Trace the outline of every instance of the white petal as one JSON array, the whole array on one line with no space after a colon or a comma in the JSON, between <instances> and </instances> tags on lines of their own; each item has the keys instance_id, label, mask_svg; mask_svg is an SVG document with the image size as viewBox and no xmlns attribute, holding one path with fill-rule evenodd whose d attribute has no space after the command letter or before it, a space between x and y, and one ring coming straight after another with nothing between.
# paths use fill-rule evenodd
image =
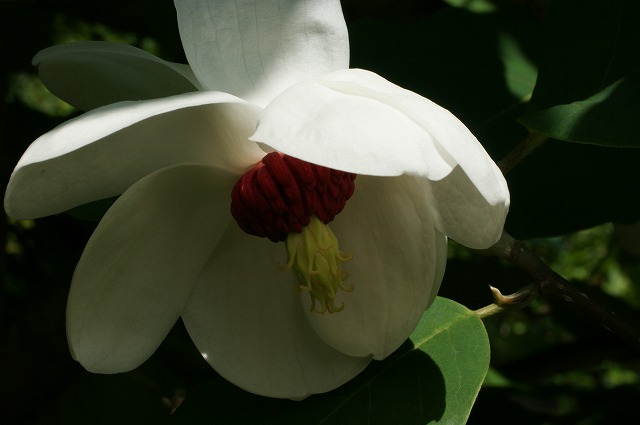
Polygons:
<instances>
[{"instance_id":1,"label":"white petal","mask_svg":"<svg viewBox=\"0 0 640 425\"><path fill-rule=\"evenodd\" d=\"M348 68L349 50L347 30L339 0L259 0L249 1L221 0L213 2L206 0L175 0L180 33L187 58L200 82L208 89L229 92L263 106L279 93L292 84L312 78L334 70Z\"/></svg>"},{"instance_id":2,"label":"white petal","mask_svg":"<svg viewBox=\"0 0 640 425\"><path fill-rule=\"evenodd\" d=\"M429 101L411 92L406 91L371 73L359 70L336 71L319 79L296 85L288 89L267 106L263 112L256 132L251 139L268 145L275 149L304 160L336 169L362 174L382 176L396 176L404 174L417 174L437 181L450 173L456 163L447 153L442 151L436 132L441 132L447 137L458 137L465 127L453 117L442 117L446 111ZM421 110L421 120L415 120L416 111L405 111L403 103L415 102Z\"/></svg>"},{"instance_id":3,"label":"white petal","mask_svg":"<svg viewBox=\"0 0 640 425\"><path fill-rule=\"evenodd\" d=\"M498 241L502 233L509 207L509 193L505 185L503 201L491 204L478 187L478 182L472 179L458 166L446 177L440 181L430 182L426 190L430 193L431 201L429 205L439 230L463 245L475 249L487 249ZM501 174L496 174L494 181L496 186L500 186L504 180ZM484 180L481 184L487 184L489 180Z\"/></svg>"},{"instance_id":4,"label":"white petal","mask_svg":"<svg viewBox=\"0 0 640 425\"><path fill-rule=\"evenodd\" d=\"M360 70L335 71L315 81L300 84L290 88L268 105L261 116L257 131L251 139L298 158L329 167L361 174L388 176L407 174L421 176L435 182L431 195L437 226L442 233L474 248L485 248L499 239L509 203L509 194L506 182L499 169L470 131L450 112L423 97L395 85L375 74ZM452 189L463 196L454 198L450 193ZM455 174L450 181L445 178L451 174ZM456 214L451 217L446 216L455 210Z\"/></svg>"},{"instance_id":5,"label":"white petal","mask_svg":"<svg viewBox=\"0 0 640 425\"><path fill-rule=\"evenodd\" d=\"M57 96L82 110L88 110L108 104L126 100L142 100L163 97L195 91L201 86L189 66L165 61L137 48L122 44L106 42L78 42L48 48L41 51L34 57L33 64L38 67L40 77L47 87Z\"/></svg>"},{"instance_id":6,"label":"white petal","mask_svg":"<svg viewBox=\"0 0 640 425\"><path fill-rule=\"evenodd\" d=\"M42 136L31 145L14 170L5 195L5 211L14 218L35 218L61 212L82 204L120 194L134 182L153 171L171 165L184 162L204 163L239 174L262 157L265 153L246 137L254 130L259 111L257 107L225 93L211 92L197 92L161 99L138 102L123 102L96 109L64 124Z\"/></svg>"},{"instance_id":7,"label":"white petal","mask_svg":"<svg viewBox=\"0 0 640 425\"><path fill-rule=\"evenodd\" d=\"M344 304L344 310L331 314L320 314L306 310L311 324L322 339L336 349L352 356L363 356L372 355L377 359L383 359L398 348L409 336L432 301L439 287L446 255L446 239L435 229L426 204L426 198L412 177L387 178L360 176L356 179L356 190L344 209L330 225L338 239L342 250L353 254L353 258L342 266L349 276L345 283L355 286L352 292L338 292L336 305ZM309 308L309 294L301 293L303 303Z\"/></svg>"},{"instance_id":8,"label":"white petal","mask_svg":"<svg viewBox=\"0 0 640 425\"><path fill-rule=\"evenodd\" d=\"M228 223L229 193L235 179L233 175L202 165L179 165L158 171L142 179L126 191L109 210L88 242L74 274L67 306L67 334L71 351L76 359L89 371L101 373L123 372L137 367L153 353L176 321L188 299L195 281Z\"/></svg>"},{"instance_id":9,"label":"white petal","mask_svg":"<svg viewBox=\"0 0 640 425\"><path fill-rule=\"evenodd\" d=\"M216 371L232 383L250 392L271 397L297 399L334 389L358 374L370 361L369 357L358 358L347 356L330 348L317 337L307 321L298 297L293 271L283 271L280 266L287 260L284 245L244 234L233 222L218 245L210 262L197 283L183 316L186 327L199 350Z\"/></svg>"}]
</instances>

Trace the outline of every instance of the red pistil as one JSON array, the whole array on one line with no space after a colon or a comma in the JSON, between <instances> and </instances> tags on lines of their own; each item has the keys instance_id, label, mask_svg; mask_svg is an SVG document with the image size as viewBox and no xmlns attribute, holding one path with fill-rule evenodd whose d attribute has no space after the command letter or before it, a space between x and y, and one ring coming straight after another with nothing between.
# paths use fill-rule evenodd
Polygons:
<instances>
[{"instance_id":1,"label":"red pistil","mask_svg":"<svg viewBox=\"0 0 640 425\"><path fill-rule=\"evenodd\" d=\"M313 164L276 152L265 155L261 161L242 175L232 190L231 213L243 231L249 234L268 238L275 242L284 240L288 234L294 232L298 233L309 224L311 216L315 215L325 224L330 223L343 208L354 191L356 174L344 172Z\"/></svg>"}]
</instances>

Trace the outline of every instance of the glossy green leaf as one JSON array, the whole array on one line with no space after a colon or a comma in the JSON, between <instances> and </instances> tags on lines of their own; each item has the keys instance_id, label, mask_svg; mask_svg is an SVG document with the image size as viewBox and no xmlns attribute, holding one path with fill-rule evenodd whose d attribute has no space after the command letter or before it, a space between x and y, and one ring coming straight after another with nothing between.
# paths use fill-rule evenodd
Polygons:
<instances>
[{"instance_id":1,"label":"glossy green leaf","mask_svg":"<svg viewBox=\"0 0 640 425\"><path fill-rule=\"evenodd\" d=\"M540 62L538 79L532 98L530 111L536 111L587 99L640 68L640 55L637 50L640 43L640 26L636 24L640 18L640 2L624 0L564 0L550 2L548 21L549 25L545 38L544 54Z\"/></svg>"},{"instance_id":2,"label":"glossy green leaf","mask_svg":"<svg viewBox=\"0 0 640 425\"><path fill-rule=\"evenodd\" d=\"M637 102L640 34L640 2L621 0L562 0L550 2L538 78L527 114L519 119L531 128L561 140L551 140L520 163L507 176L512 198L511 208L507 222L507 231L520 239L561 235L611 221L632 222L640 219L640 173L637 165L640 160L640 149L620 147L638 146L640 136L638 118L639 107Z\"/></svg>"},{"instance_id":3,"label":"glossy green leaf","mask_svg":"<svg viewBox=\"0 0 640 425\"><path fill-rule=\"evenodd\" d=\"M375 362L355 379L330 393L313 396L303 401L274 400L248 394L221 379L206 382L188 396L173 418L175 424L264 424L293 425L384 424L422 425L430 423L465 424L488 369L490 353L488 338L482 322L473 312L450 300L438 297L407 342L384 362Z\"/></svg>"},{"instance_id":4,"label":"glossy green leaf","mask_svg":"<svg viewBox=\"0 0 640 425\"><path fill-rule=\"evenodd\" d=\"M445 412L436 422L448 424L461 424L465 423L488 370L490 357L490 350L488 338L482 321L472 312L465 307L450 300L438 297L432 306L423 317L420 323L410 338L416 348L425 353L435 362L444 376L445 382Z\"/></svg>"},{"instance_id":5,"label":"glossy green leaf","mask_svg":"<svg viewBox=\"0 0 640 425\"><path fill-rule=\"evenodd\" d=\"M640 104L638 100L640 96L640 73L636 72L619 80L592 96L584 100L557 106L523 116L520 120L530 131L541 133L555 139L574 142L616 147L640 147Z\"/></svg>"}]
</instances>

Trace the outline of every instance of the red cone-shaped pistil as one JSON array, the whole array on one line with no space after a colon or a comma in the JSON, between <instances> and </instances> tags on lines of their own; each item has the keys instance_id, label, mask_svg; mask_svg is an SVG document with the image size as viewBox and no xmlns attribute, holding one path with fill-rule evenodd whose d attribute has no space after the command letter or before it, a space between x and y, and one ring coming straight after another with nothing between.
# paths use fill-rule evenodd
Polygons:
<instances>
[{"instance_id":1,"label":"red cone-shaped pistil","mask_svg":"<svg viewBox=\"0 0 640 425\"><path fill-rule=\"evenodd\" d=\"M283 241L290 232L301 232L303 227L307 226L312 215L316 215L325 224L330 223L343 208L354 191L356 174L339 171L306 162L274 151L268 154L258 163L241 176L232 191L231 213L243 231L249 234L268 238L274 242Z\"/></svg>"}]
</instances>

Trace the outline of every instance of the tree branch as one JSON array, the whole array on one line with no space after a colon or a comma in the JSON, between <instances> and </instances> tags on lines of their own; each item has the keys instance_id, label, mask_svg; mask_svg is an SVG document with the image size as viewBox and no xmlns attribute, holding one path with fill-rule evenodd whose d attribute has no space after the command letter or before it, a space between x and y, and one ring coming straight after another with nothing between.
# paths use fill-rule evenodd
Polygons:
<instances>
[{"instance_id":1,"label":"tree branch","mask_svg":"<svg viewBox=\"0 0 640 425\"><path fill-rule=\"evenodd\" d=\"M529 133L527 137L505 156L498 164L503 174L506 174L525 157L542 145L548 140L547 136L537 133Z\"/></svg>"},{"instance_id":2,"label":"tree branch","mask_svg":"<svg viewBox=\"0 0 640 425\"><path fill-rule=\"evenodd\" d=\"M575 310L600 324L636 349L640 351L640 329L636 328L620 317L616 313L592 300L589 296L555 272L548 266L535 254L528 249L522 242L515 239L504 232L501 238L493 247L481 252L503 258L517 266L534 278L541 294L570 306Z\"/></svg>"}]
</instances>

